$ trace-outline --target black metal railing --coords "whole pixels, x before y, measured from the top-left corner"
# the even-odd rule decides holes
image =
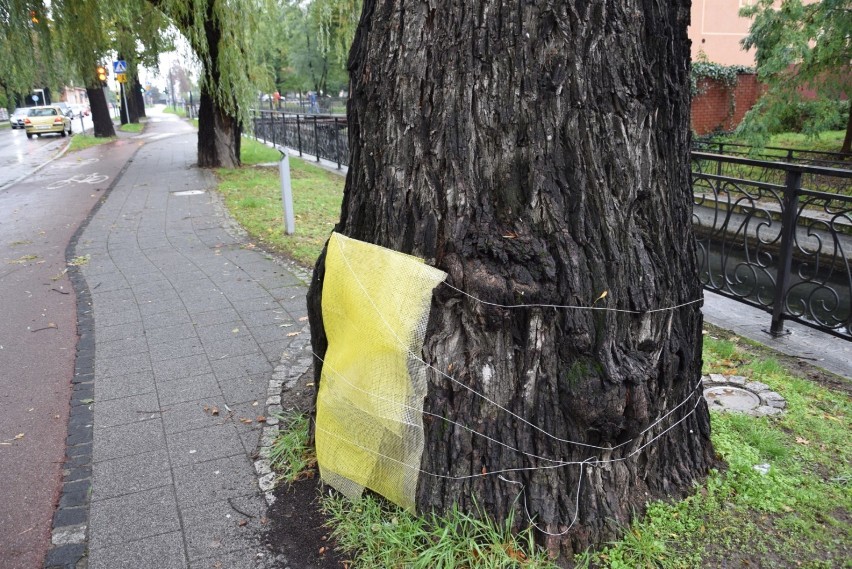
[[[286,146],[298,151],[300,156],[307,154],[313,156],[317,161],[323,159],[336,163],[337,167],[348,166],[349,162],[348,128],[345,117],[326,115],[306,115],[292,114],[274,111],[256,110],[252,112],[251,127],[255,138],[281,146]]]
[[[693,223],[700,266],[700,278],[705,288],[772,313],[768,330],[775,335],[783,334],[784,320],[793,320],[852,341],[852,272],[848,261],[852,245],[852,197],[839,192],[852,184],[851,170],[692,152],[692,182],[694,197]],[[252,111],[252,128],[256,138],[336,163],[340,167],[349,163],[349,147],[346,117],[290,114],[268,111]]]
[[[737,143],[695,140],[693,144],[693,151],[704,152],[728,156],[736,156],[764,162],[777,162],[840,169],[852,169],[852,155],[835,152],[808,150],[768,146],[758,147]],[[818,172],[807,172],[803,178],[803,186],[809,189],[852,195],[852,180],[825,176]],[[752,180],[778,184],[784,184],[785,174],[783,170],[749,165],[731,166],[736,169],[738,176]]]
[[[700,277],[705,288],[765,310],[773,314],[768,332],[774,335],[782,334],[784,320],[793,320],[852,341],[852,274],[849,263],[849,253],[852,248],[852,196],[806,188],[805,180],[819,180],[822,188],[842,186],[852,180],[852,171],[847,170],[692,152],[692,182],[694,197],[693,221],[700,267]],[[771,172],[771,182],[742,176],[756,171]],[[779,177],[784,179],[781,184],[775,182]]]

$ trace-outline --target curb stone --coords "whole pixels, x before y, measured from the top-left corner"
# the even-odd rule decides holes
[[[309,352],[310,340],[310,327],[306,324],[292,340],[287,348],[282,354],[280,362],[275,368],[269,383],[266,404],[266,427],[264,427],[259,445],[258,458],[254,463],[259,485],[269,506],[275,502],[274,490],[277,482],[277,474],[272,471],[270,456],[272,447],[280,431],[280,421],[278,417],[284,413],[281,401],[282,392],[289,390],[295,383],[312,366],[312,358]]]

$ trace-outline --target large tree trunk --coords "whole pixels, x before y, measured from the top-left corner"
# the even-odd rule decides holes
[[[199,102],[198,163],[199,167],[217,167],[234,168],[240,166],[241,127],[235,113],[227,113],[213,98],[206,83],[202,81]],[[219,49],[222,38],[222,31],[213,13],[213,0],[208,2],[205,29],[207,44],[210,51],[209,59],[205,65],[210,66],[209,73],[213,85],[217,85],[220,77],[219,62]]]
[[[130,92],[136,103],[137,114],[139,118],[146,117],[145,103],[144,96],[142,92],[142,87],[137,77],[133,77]]]
[[[239,157],[240,153],[241,129],[236,119],[217,106],[204,85],[202,85],[200,94],[198,119],[199,123],[198,142],[198,167],[212,168],[216,167],[235,168],[240,166]]]
[[[94,137],[113,137],[116,135],[112,119],[103,88],[100,86],[86,88],[93,122]]]
[[[436,288],[423,356],[427,362],[488,397],[495,405],[433,372],[424,409],[462,424],[522,451],[511,450],[440,419],[424,416],[426,442],[417,492],[418,510],[447,510],[455,502],[469,511],[475,502],[500,519],[514,508],[521,526],[534,518],[549,549],[568,555],[608,539],[649,499],[681,495],[714,464],[708,413],[699,389],[702,317],[698,303],[656,312],[701,299],[690,224],[688,0],[659,3],[643,0],[502,3],[498,1],[416,3],[367,0],[350,58],[351,96],[348,113],[352,153],[338,232],[420,257],[449,273],[448,283],[481,299],[505,305],[534,303],[617,308],[638,313],[580,309],[504,308],[484,305],[442,285]],[[320,311],[325,259],[320,257],[309,294],[313,347],[321,357],[327,348]],[[560,467],[530,454],[558,461],[593,463]],[[558,439],[573,441],[614,450],[578,446]],[[487,473],[527,468],[498,477]]]
[[[121,85],[121,102],[120,119],[122,124],[127,124],[129,123],[138,124],[139,118],[137,106],[137,102],[132,95],[131,91],[128,87],[129,83],[125,83]]]

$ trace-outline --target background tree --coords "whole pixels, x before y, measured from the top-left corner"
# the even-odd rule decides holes
[[[347,87],[346,59],[360,12],[360,0],[315,0],[309,3],[304,3],[293,0],[278,0],[274,10],[281,17],[263,19],[259,24],[256,59],[267,66],[273,79],[273,88],[283,93],[313,91],[326,94],[334,94]]]
[[[250,0],[238,0],[231,2],[212,0],[148,0],[168,16],[191,46],[201,65],[199,108],[198,163],[199,167],[236,167],[240,165],[241,126],[248,118],[247,104],[254,99],[254,87],[263,71],[253,66],[251,42],[256,25],[255,17],[262,12],[263,3]]]
[[[64,64],[64,60],[54,49],[56,38],[55,30],[48,16],[48,12],[43,2],[30,0],[0,0],[0,80],[6,104],[11,108],[22,102],[24,96],[31,93],[33,88],[47,88],[54,93],[58,92],[57,88],[66,78],[67,68]],[[53,66],[31,65],[35,61],[55,61]]]
[[[783,0],[777,9],[775,0],[760,0],[753,5],[743,8],[739,14],[754,19],[748,36],[741,41],[745,49],[756,48],[757,76],[769,89],[746,116],[740,131],[758,141],[766,138],[790,106],[803,100],[805,90],[817,93],[817,112],[803,118],[802,132],[814,135],[825,129],[837,109],[837,101],[852,94],[852,12],[848,0],[822,0],[806,4],[801,0]],[[848,102],[846,133],[841,152],[848,153],[852,152],[852,106]]]
[[[448,283],[482,300],[505,305],[534,303],[590,306],[607,291],[599,305],[614,310],[510,309],[482,304],[444,285],[436,288],[423,353],[424,360],[503,405],[514,417],[434,372],[430,377],[424,410],[452,419],[525,452],[558,461],[606,460],[598,465],[545,468],[554,462],[530,457],[431,416],[424,416],[426,443],[421,470],[451,478],[419,475],[417,510],[482,507],[500,520],[514,509],[519,523],[528,523],[524,503],[550,549],[566,555],[610,538],[650,499],[681,496],[714,465],[707,408],[699,390],[702,318],[698,303],[652,313],[701,299],[690,223],[688,1],[552,2],[536,0],[507,7],[499,0],[410,4],[399,0],[366,0],[349,61],[351,85],[348,119],[352,152],[338,232],[420,257],[449,274]],[[314,351],[322,357],[327,347],[320,308],[325,267],[323,255],[318,262],[308,297]],[[530,468],[506,476],[524,487],[525,500],[517,500],[520,486],[487,473],[510,468]],[[615,449],[607,451],[565,443],[561,439]],[[670,431],[640,451],[641,447],[670,426]]]

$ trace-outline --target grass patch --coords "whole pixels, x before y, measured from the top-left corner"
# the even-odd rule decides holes
[[[219,189],[231,214],[249,234],[254,241],[268,249],[285,254],[307,267],[313,266],[338,219],[343,193],[344,178],[299,159],[291,158],[290,163],[295,219],[295,234],[287,235],[284,230],[283,213],[278,167],[250,167],[218,170]],[[277,162],[281,156],[278,151],[249,139],[242,139],[241,159],[245,165]]]
[[[496,524],[480,512],[469,514],[454,508],[445,518],[435,515],[419,517],[369,495],[354,503],[338,495],[323,494],[320,507],[330,520],[333,535],[340,548],[354,556],[350,569],[396,568],[425,569],[494,568],[557,569],[543,550],[536,546],[531,533],[527,530],[516,535],[510,530],[514,521],[511,516],[501,525]]]
[[[174,114],[180,117],[186,117],[186,112],[184,108],[178,107],[167,106],[163,109],[163,113]]]
[[[270,460],[273,470],[279,473],[281,479],[289,482],[293,482],[302,478],[313,475],[313,468],[316,464],[316,456],[313,448],[308,445],[309,419],[305,414],[298,413],[287,417],[279,417],[283,426],[270,451]]]
[[[852,507],[852,450],[848,444],[851,405],[849,397],[793,375],[774,358],[755,356],[738,342],[707,336],[704,348],[705,372],[736,373],[767,384],[786,398],[789,406],[783,416],[770,418],[711,412],[712,436],[715,448],[728,465],[727,472],[712,472],[705,485],[689,498],[677,503],[652,502],[645,516],[633,523],[622,539],[597,552],[578,556],[578,566],[686,568],[708,566],[849,567],[852,553],[852,528],[848,522]],[[770,465],[766,475],[756,470],[755,465]]]
[[[81,134],[77,134],[72,137],[69,147],[69,151],[76,151],[112,142],[116,140],[116,137],[96,137],[92,135]]]
[[[124,132],[133,133],[138,133],[142,131],[144,127],[143,123],[128,123],[120,126],[120,130]]]

